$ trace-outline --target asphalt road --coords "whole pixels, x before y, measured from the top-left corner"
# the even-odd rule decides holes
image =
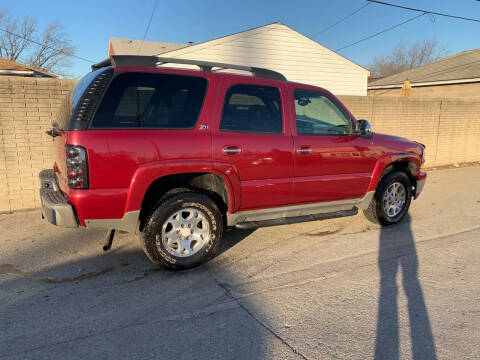
[[[136,237],[125,234],[118,236],[111,252],[101,252],[104,232],[60,229],[43,222],[38,211],[0,215],[0,359],[374,359],[480,359],[480,167],[431,171],[424,192],[412,205],[410,215],[402,224],[383,229],[367,222],[361,213],[354,217],[266,228],[250,231],[235,230],[228,232],[219,255],[206,265],[188,271],[176,272],[157,268],[144,257]]]

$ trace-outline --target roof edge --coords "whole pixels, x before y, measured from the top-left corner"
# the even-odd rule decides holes
[[[449,80],[434,81],[428,82],[410,83],[411,88],[412,87],[416,87],[427,86],[456,84],[471,83],[480,82],[480,77],[478,78],[459,79]],[[402,84],[392,84],[390,85],[382,85],[374,86],[376,85],[368,86],[367,85],[367,90],[387,89],[400,88],[404,85]]]
[[[282,25],[304,37],[315,43],[315,45],[319,46],[346,60],[352,64],[356,66],[370,74],[370,71],[366,68],[356,63],[342,55],[341,55],[327,47],[321,44],[304,34],[285,24],[278,21],[258,26],[248,29],[240,31],[230,34],[222,36],[205,41],[194,44],[187,49],[194,49],[194,48],[210,42],[237,35],[248,32],[249,31],[256,30],[272,25]],[[178,49],[166,52],[161,55],[167,55],[174,52],[183,50],[186,48],[181,48],[183,49]]]
[[[238,35],[244,33],[248,31],[255,30],[264,27],[276,24],[286,25],[280,22],[273,22],[263,25],[254,27],[249,29],[236,32],[235,32],[231,34],[221,36],[208,40],[197,43],[195,43],[190,46],[186,46],[190,49],[202,45],[206,43],[224,38],[231,36]],[[172,52],[184,49],[182,48],[183,49],[178,49],[166,52],[161,55],[165,55],[171,52]]]
[[[289,26],[283,23],[279,23],[281,24],[293,31],[310,40],[316,44],[317,45],[322,47],[353,64],[366,71],[370,74],[370,70],[362,66],[342,55],[333,50],[326,46],[316,41],[312,38]],[[267,24],[270,25],[272,24]]]
[[[387,76],[377,80],[379,82],[381,81],[389,78],[398,76],[402,74],[424,68],[433,64],[438,63],[445,61],[447,61],[453,58],[465,55],[467,53],[471,53],[480,50],[480,48],[476,48],[478,49],[472,49],[466,50],[450,55],[437,59],[419,66],[409,69],[403,71],[398,73]],[[393,84],[377,85],[380,86],[396,85],[396,83],[395,83]],[[372,84],[372,86],[376,86],[373,83]],[[442,81],[444,80],[440,80],[438,81]]]

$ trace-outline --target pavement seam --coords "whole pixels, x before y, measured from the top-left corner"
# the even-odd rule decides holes
[[[226,285],[220,282],[208,268],[206,264],[205,266],[209,274],[211,275],[215,282],[226,294],[229,297],[243,310],[257,323],[285,345],[290,351],[301,358],[301,359],[308,360],[308,358],[298,350],[291,345],[283,338],[258,318],[245,306],[240,302],[240,300],[231,293]]]

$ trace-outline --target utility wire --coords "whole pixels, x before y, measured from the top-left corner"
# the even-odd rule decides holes
[[[355,45],[372,38],[389,31],[400,26],[412,21],[427,14],[427,12],[424,13],[419,15],[418,15],[400,23],[396,25],[392,26],[374,34],[368,36],[355,42],[346,45],[340,48],[335,50],[335,52],[337,52],[349,47]]]
[[[372,3],[370,2],[367,3],[353,12],[349,14],[333,24],[325,28],[318,33],[312,36],[312,38],[314,38],[322,34],[347,19],[354,15]]]
[[[45,45],[41,43],[21,35],[12,32],[1,27],[0,26],[0,31],[2,31],[6,33],[33,43],[40,46],[44,46],[48,49],[56,51],[71,57],[91,63],[96,63],[96,62],[76,55],[67,53],[59,49],[49,46],[45,46]]]
[[[147,35],[153,18],[158,4],[158,0],[155,0],[155,4],[150,17],[148,24],[143,37],[142,41],[138,50],[137,55],[139,54],[143,46],[143,44],[145,40]]]
[[[387,3],[385,2],[374,0],[366,0],[371,3],[375,3],[388,6],[405,9],[407,10],[419,12],[436,15],[441,16],[458,19],[463,20],[476,22],[480,22],[480,19],[470,18],[453,15],[449,14],[434,12],[431,11],[414,8],[407,7],[399,5]]]

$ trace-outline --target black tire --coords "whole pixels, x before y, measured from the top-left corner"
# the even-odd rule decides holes
[[[378,185],[374,196],[368,208],[363,211],[366,218],[373,223],[378,223],[384,225],[391,225],[400,222],[404,217],[408,211],[412,197],[412,185],[408,175],[400,171],[395,171],[382,178]],[[388,214],[384,208],[384,197],[387,190],[393,183],[398,183],[402,184],[405,190],[405,201],[402,210],[393,216]]]
[[[141,244],[148,258],[154,263],[167,267],[177,269],[187,269],[201,264],[207,261],[213,257],[220,243],[223,230],[223,220],[222,215],[217,206],[207,195],[193,191],[189,191],[175,194],[165,199],[164,197],[156,206],[154,210],[147,220],[143,231],[140,235]],[[172,225],[165,224],[171,217],[171,216],[183,209],[187,214],[190,212],[197,212],[209,223],[201,226],[208,226],[207,232],[208,238],[199,250],[192,249],[190,244],[187,251],[196,251],[191,255],[185,254],[177,256],[172,253],[175,244],[177,251],[181,251],[179,241],[167,248],[162,239],[162,229],[165,230]],[[182,211],[179,216],[184,216]],[[195,239],[192,243],[196,244]]]

